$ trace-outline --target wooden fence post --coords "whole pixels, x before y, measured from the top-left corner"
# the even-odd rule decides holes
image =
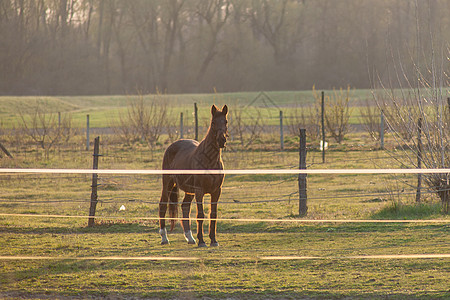
[[[322,91],[321,94],[321,117],[322,135],[322,162],[325,163],[325,142],[326,144],[325,137],[325,112],[324,95],[324,91]]]
[[[180,139],[183,139],[184,138],[183,125],[183,112],[181,112],[180,115]]]
[[[303,174],[299,173],[298,177],[299,195],[299,216],[302,217],[307,215],[307,209],[308,211],[307,202],[307,174]],[[306,169],[306,157],[307,153],[306,148],[306,129],[300,129],[300,136],[299,159],[299,169]]]
[[[418,130],[417,149],[417,158],[418,162],[417,164],[417,168],[420,169],[422,164],[422,142],[421,138],[422,124],[422,118],[418,118]],[[421,202],[421,192],[422,174],[420,173],[417,174],[418,178],[417,188],[416,195],[416,202],[419,203]]]
[[[283,123],[283,113],[280,109],[279,115],[280,123],[280,147],[283,152],[284,149],[284,140]]]
[[[92,174],[91,197],[88,225],[90,227],[94,226],[94,218],[96,210],[96,206],[98,201],[98,196],[97,191],[98,183],[97,185],[98,180],[98,176],[97,172]],[[98,165],[99,149],[99,141],[100,137],[96,137],[94,143],[93,165],[94,170],[98,169]]]
[[[0,148],[8,157],[13,158],[13,157],[7,149],[8,148],[4,147],[2,143],[0,141]]]
[[[198,140],[198,110],[197,103],[194,103],[194,109],[195,125],[195,140],[199,141]]]

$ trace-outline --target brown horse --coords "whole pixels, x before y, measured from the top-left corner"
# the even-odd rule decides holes
[[[194,175],[190,174],[184,175],[168,175],[164,174],[162,180],[162,193],[159,206],[159,212],[160,234],[162,239],[161,244],[168,244],[167,231],[165,227],[165,216],[168,204],[170,218],[176,218],[178,214],[178,195],[179,189],[183,190],[185,194],[181,207],[183,216],[182,225],[184,230],[184,234],[188,244],[195,244],[196,242],[192,235],[189,218],[191,209],[191,203],[195,195],[197,206],[197,235],[199,247],[206,247],[203,237],[203,220],[205,216],[203,209],[203,198],[205,194],[211,194],[211,200],[209,234],[211,241],[211,246],[218,246],[216,235],[217,206],[221,191],[224,175],[220,174],[216,175],[210,174]],[[226,140],[228,135],[227,130],[227,118],[228,108],[224,105],[221,112],[214,104],[211,109],[212,116],[210,126],[204,139],[200,143],[194,140],[179,140],[170,145],[166,150],[164,154],[162,168],[164,170],[223,170],[223,163],[221,157],[221,149],[225,147]],[[171,219],[171,232],[175,225],[175,220]]]

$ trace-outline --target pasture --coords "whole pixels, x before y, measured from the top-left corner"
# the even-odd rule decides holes
[[[25,114],[34,112],[36,106],[44,107],[48,110],[54,112],[71,113],[75,127],[85,127],[86,114],[91,114],[91,127],[109,127],[113,118],[117,117],[120,112],[124,112],[130,103],[139,97],[134,95],[128,96],[71,96],[49,97],[45,96],[39,97],[12,97],[5,96],[0,98],[0,112],[1,124],[6,128],[11,128],[17,125],[19,111]],[[252,103],[261,94],[257,92],[242,92],[237,93],[194,94],[166,95],[144,95],[144,101],[152,101],[156,99],[169,103],[171,107],[170,112],[177,120],[180,112],[186,112],[185,117],[192,119],[193,103],[197,103],[199,107],[199,119],[209,120],[209,106],[214,103],[219,104],[226,103],[231,107],[244,107]],[[279,108],[273,107],[274,102],[279,107],[287,110],[291,108],[309,106],[314,102],[314,96],[312,91],[282,91],[278,92],[264,92],[273,102],[273,104],[263,96],[254,102],[253,107],[265,108],[277,116]],[[352,122],[357,123],[358,107],[363,105],[366,100],[373,100],[372,91],[360,89],[351,91],[349,97],[352,104],[355,108],[353,112],[354,118]],[[328,90],[325,95],[332,95],[334,91]],[[380,93],[389,93],[380,91]]]
[[[95,227],[87,227],[90,195],[91,176],[71,174],[1,174],[0,179],[2,194],[0,198],[0,296],[7,299],[26,298],[115,298],[119,299],[150,298],[260,299],[337,298],[442,299],[450,297],[448,278],[450,257],[419,257],[425,254],[450,254],[449,216],[443,214],[438,200],[432,193],[424,193],[422,205],[414,205],[416,175],[393,175],[333,174],[308,176],[308,215],[301,219],[298,215],[298,189],[297,176],[280,175],[226,175],[219,207],[218,235],[219,248],[199,248],[185,243],[180,224],[169,236],[171,245],[161,245],[156,218],[161,188],[161,176],[147,175],[101,175]],[[375,168],[404,168],[398,158],[406,153],[396,150],[387,135],[387,150],[379,150],[365,133],[352,133],[339,145],[330,145],[325,164],[313,142],[308,143],[307,166],[311,169]],[[222,153],[225,169],[298,169],[298,138],[286,136],[286,151],[278,151],[277,137],[271,133],[261,137],[251,149],[240,149],[236,141],[230,140],[230,147]],[[47,159],[38,148],[26,148],[11,142],[14,159],[4,158],[0,160],[2,167],[34,168],[92,168],[92,151],[85,151],[82,135],[74,138],[70,146],[55,148]],[[99,169],[160,169],[165,142],[150,147],[141,143],[119,144],[106,134],[101,139]],[[86,113],[91,114],[92,127],[108,127],[109,119],[127,106],[127,97],[70,97],[59,107],[63,111],[72,111],[81,128]],[[440,223],[407,223],[297,222],[303,220],[351,220],[357,219],[444,220]],[[228,95],[192,95],[201,107],[200,115],[206,118],[210,103],[223,103],[241,98]],[[193,100],[180,96],[174,110],[191,112]],[[18,119],[13,110],[2,115],[6,129]],[[299,99],[300,95],[279,96],[287,100],[279,106],[290,107]],[[14,103],[22,108],[21,100],[1,98],[2,108]],[[197,213],[193,204],[192,217]],[[245,100],[250,103],[253,95]]]

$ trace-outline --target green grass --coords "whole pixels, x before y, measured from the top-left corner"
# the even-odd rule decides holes
[[[84,127],[86,123],[86,114],[90,114],[91,127],[109,127],[113,118],[117,116],[120,112],[124,113],[128,104],[139,96],[133,95],[114,95],[110,96],[43,96],[35,97],[29,96],[25,97],[7,96],[0,97],[0,122],[4,128],[18,127],[19,111],[23,114],[33,113],[36,106],[47,109],[51,112],[55,113],[59,112],[72,114],[74,127]],[[173,118],[178,120],[180,112],[184,112],[185,124],[192,122],[193,105],[197,102],[199,110],[200,125],[208,121],[210,108],[212,104],[222,105],[227,104],[233,107],[245,107],[251,103],[253,108],[259,108],[268,125],[278,125],[279,107],[288,117],[290,109],[311,105],[315,101],[312,91],[282,91],[278,92],[268,92],[264,94],[271,98],[270,102],[263,96],[254,101],[261,92],[223,93],[199,94],[159,95],[144,95],[145,101],[151,101],[156,97],[171,105]],[[355,124],[359,123],[359,108],[366,99],[372,99],[371,90],[353,90],[351,94],[351,103],[354,107],[350,123]],[[326,94],[330,94],[334,91],[325,91]]]
[[[336,298],[445,299],[450,297],[448,286],[449,259],[350,259],[349,256],[412,254],[449,254],[449,224],[342,223],[319,223],[309,224],[281,222],[298,218],[297,177],[268,175],[226,176],[219,205],[219,218],[234,220],[218,222],[218,248],[201,249],[186,244],[179,224],[169,238],[172,244],[161,247],[157,220],[151,219],[157,217],[162,177],[146,175],[101,175],[95,227],[87,228],[91,175],[3,174],[0,178],[0,213],[25,214],[30,216],[0,216],[0,256],[49,256],[57,259],[39,260],[0,260],[0,298],[125,298],[291,299],[306,298],[332,299]],[[424,195],[424,204],[415,206],[412,187],[417,179],[413,174],[400,176],[359,174],[339,175],[308,175],[308,219],[448,219],[435,195]],[[401,167],[400,163],[385,151],[376,150],[376,143],[352,133],[341,145],[332,145],[326,155],[326,163],[322,164],[322,156],[314,143],[308,143],[307,166],[312,169],[367,168]],[[5,142],[15,159],[1,158],[0,167],[41,168],[92,168],[92,152],[84,150],[84,136],[78,136],[68,145],[53,149],[46,160],[42,150],[24,143]],[[284,151],[278,151],[278,137],[266,134],[246,152],[234,140],[222,154],[226,169],[298,168],[297,140],[293,138]],[[160,169],[166,137],[152,149],[141,143],[129,145],[118,144],[112,136],[101,136],[101,155],[99,165],[101,169]],[[81,123],[83,114],[90,112],[93,124],[100,124],[115,112],[126,107],[127,97],[60,97],[78,110]],[[79,260],[77,258],[110,256],[133,257],[189,257],[197,260],[189,261]],[[179,109],[190,107],[193,100],[203,103],[201,114],[208,115],[210,102],[223,103],[221,99],[211,100],[210,95],[191,95],[176,101],[187,104]],[[267,260],[267,256],[313,256],[319,259],[301,259]],[[251,92],[231,95],[251,102]],[[84,218],[40,217],[44,215],[79,216]],[[392,148],[391,141],[387,135],[386,148]],[[195,217],[197,207],[193,204],[191,216]],[[288,94],[278,93],[279,100]],[[253,222],[238,221],[253,218]],[[275,219],[271,223],[260,219]],[[126,211],[118,210],[124,204]]]
[[[378,212],[371,216],[376,219],[419,219],[433,219],[441,217],[442,213],[442,206],[438,203],[432,203],[410,204],[404,204],[394,201],[387,206],[382,209]]]
[[[2,229],[2,244],[7,246],[2,255],[68,256],[72,257],[99,256],[184,256],[200,259],[195,261],[101,261],[94,260],[80,261],[71,259],[31,261],[0,261],[3,271],[0,277],[1,286],[0,290],[5,296],[20,297],[79,297],[170,297],[253,298],[339,298],[343,297],[374,298],[382,297],[407,299],[416,298],[448,298],[447,274],[449,261],[437,259],[419,260],[400,259],[382,260],[372,259],[362,260],[340,259],[339,256],[366,255],[384,253],[402,254],[421,253],[429,244],[433,244],[433,253],[447,253],[448,234],[439,226],[390,225],[360,226],[346,225],[296,226],[287,231],[281,227],[276,228],[262,224],[241,227],[234,224],[224,224],[219,235],[221,247],[213,249],[200,249],[187,245],[178,230],[170,236],[172,243],[168,246],[160,246],[155,224],[126,224],[104,225],[85,229],[81,223],[62,224],[58,221],[52,221],[51,225],[37,229],[33,226]],[[269,261],[261,257],[282,255],[323,256],[323,259]]]
[[[102,297],[135,298],[245,298],[256,299],[279,298],[363,298],[424,299],[448,298],[448,259],[349,259],[343,257],[388,254],[449,254],[449,227],[444,224],[338,224],[328,223],[307,225],[299,223],[222,221],[218,224],[219,247],[202,249],[185,244],[179,224],[169,238],[172,244],[161,247],[157,221],[145,217],[156,217],[160,190],[160,176],[100,176],[99,203],[97,207],[97,226],[86,228],[87,218],[48,218],[36,216],[42,214],[86,216],[90,204],[90,175],[42,175],[4,175],[0,177],[2,193],[1,212],[30,214],[29,217],[0,217],[0,256],[49,256],[62,259],[51,260],[1,260],[0,295],[4,298],[79,298]],[[308,177],[308,219],[382,219],[449,218],[441,213],[439,204],[423,205],[417,209],[411,209],[413,196],[403,196],[401,209],[392,213],[392,201],[369,201],[375,197],[371,193],[380,193],[388,188],[389,176],[361,175],[354,176],[312,175]],[[295,176],[226,176],[218,217],[229,219],[253,218],[288,219],[296,218],[298,201],[295,195],[280,202],[264,202],[297,191]],[[148,147],[126,147],[109,145],[101,147],[100,168],[159,168],[164,147],[155,149],[151,160]],[[259,151],[224,151],[224,162],[227,168],[289,168],[299,163],[297,152]],[[92,156],[90,152],[62,150],[51,155],[49,160],[36,159],[36,153],[16,153],[15,163],[20,166],[58,168],[90,168]],[[311,168],[371,167],[369,162],[394,167],[384,152],[359,149],[352,151],[328,152],[326,164],[313,164]],[[185,257],[198,259],[193,261],[82,260],[75,258],[111,256],[132,257]],[[314,256],[322,259],[290,260],[265,260],[266,256]],[[312,151],[308,155],[308,164],[321,159],[321,153]],[[120,205],[125,205],[126,211],[119,211]],[[355,198],[350,195],[369,194]],[[192,217],[196,210],[193,204]]]
[[[161,99],[171,107],[170,114],[173,124],[179,124],[179,116],[183,111],[185,127],[193,126],[193,117],[194,103],[197,103],[199,110],[199,126],[206,126],[210,118],[210,105],[215,104],[219,105],[228,104],[232,109],[248,107],[241,115],[246,123],[250,121],[252,116],[258,109],[265,125],[279,125],[279,110],[283,110],[286,126],[293,113],[292,110],[310,110],[310,106],[316,101],[312,91],[280,91],[278,92],[265,92],[262,97],[259,92],[222,93],[200,94],[156,95],[144,95],[144,101],[151,101],[156,98]],[[61,112],[68,113],[72,116],[73,126],[77,128],[84,128],[86,124],[86,115],[90,114],[90,126],[103,128],[111,126],[119,115],[125,115],[127,108],[131,102],[139,97],[135,95],[113,95],[109,96],[52,96],[36,97],[28,96],[24,97],[6,96],[0,97],[0,128],[15,128],[20,127],[20,113],[26,115],[34,112],[37,105],[53,113]],[[361,124],[361,112],[366,100],[373,101],[372,90],[351,90],[350,97],[351,110],[349,124]],[[333,95],[333,90],[327,90],[325,95]],[[379,94],[386,94],[386,91],[375,91]]]

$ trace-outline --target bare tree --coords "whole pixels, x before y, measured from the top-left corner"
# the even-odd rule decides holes
[[[257,108],[252,108],[246,107],[244,108],[235,108],[230,111],[230,132],[232,136],[237,137],[240,141],[242,147],[247,148],[258,138],[259,138],[263,130],[262,123],[262,116],[261,111]]]
[[[450,165],[450,124],[446,115],[448,111],[445,107],[441,97],[436,94],[425,97],[407,97],[401,100],[392,94],[390,98],[378,99],[379,103],[388,108],[390,113],[386,115],[386,120],[390,130],[393,132],[396,142],[404,153],[406,158],[401,161],[403,164],[418,167],[417,159],[419,148],[417,139],[411,137],[417,136],[419,119],[422,120],[421,130],[422,134],[422,145],[420,149],[420,155],[423,168],[448,168]],[[448,212],[448,208],[450,185],[449,181],[450,174],[423,174],[424,178],[429,188],[435,191],[441,199],[444,206],[444,210]],[[406,105],[407,109],[403,109]]]
[[[170,109],[164,100],[162,95],[157,94],[153,96],[153,99],[145,100],[143,95],[139,95],[138,98],[130,103],[125,114],[119,114],[118,124],[114,126],[116,132],[124,142],[131,143],[139,141],[146,141],[150,146],[154,146],[159,139],[164,129],[168,124],[168,117],[170,114]]]
[[[231,14],[231,5],[230,1],[226,0],[215,0],[207,1],[199,0],[197,6],[197,14],[205,21],[208,26],[208,39],[206,49],[206,54],[200,65],[196,80],[197,84],[199,83],[205,74],[208,67],[213,59],[217,53],[217,49],[219,41],[219,35],[227,20]]]
[[[65,142],[67,143],[74,135],[75,131],[72,127],[72,118],[70,114],[58,114],[45,111],[38,105],[31,115],[20,114],[20,129],[24,134],[45,151],[45,156],[48,160],[50,151],[54,146],[59,145]]]
[[[381,120],[381,111],[378,106],[374,103],[366,99],[363,107],[361,107],[360,112],[361,116],[359,118],[360,122],[364,127],[371,137],[373,139],[376,141],[380,140],[381,130],[385,133],[388,128],[385,122],[383,122],[383,129],[380,128],[382,127]]]
[[[296,76],[295,71],[295,61],[294,56],[300,42],[304,37],[303,25],[305,2],[287,0],[275,1],[261,0],[263,1],[253,1],[249,13],[252,27],[256,35],[256,41],[261,40],[261,36],[269,44],[272,51],[274,67],[269,74],[273,75],[270,80],[281,87],[287,86],[285,84],[293,84]]]
[[[301,21],[301,18],[293,12],[298,12],[302,5],[301,3],[288,0],[284,0],[273,2],[264,0],[262,1],[253,1],[252,5],[251,16],[252,24],[257,31],[265,38],[273,49],[273,53],[276,63],[281,64],[286,62],[286,58],[295,52],[295,48],[299,42],[300,36],[297,34],[290,34],[289,30],[298,30],[298,24],[294,23]]]
[[[377,93],[380,94],[388,94],[387,97],[379,95],[376,96],[378,100],[377,100],[384,114],[389,121],[389,127],[393,129],[399,136],[400,134],[402,140],[409,143],[415,134],[415,128],[417,128],[417,120],[418,116],[411,101],[411,97],[415,97],[410,93],[398,95],[393,89],[384,93]]]
[[[129,93],[138,88],[146,92],[155,92],[157,87],[164,92],[210,92],[214,86],[221,91],[278,90],[306,90],[316,83],[327,89],[348,84],[367,89],[378,75],[383,80],[392,80],[391,66],[384,57],[390,42],[397,52],[405,54],[400,60],[403,65],[403,72],[410,78],[415,75],[414,65],[408,63],[409,57],[420,58],[419,65],[435,56],[429,48],[421,46],[416,50],[413,46],[416,34],[415,5],[420,25],[431,15],[430,25],[439,30],[433,30],[433,39],[428,34],[429,26],[419,26],[420,44],[426,44],[433,40],[448,40],[450,7],[447,0],[419,1],[367,1],[355,0],[339,1],[319,0],[311,1],[289,0],[132,0],[1,0],[0,8],[0,94],[55,95]],[[407,80],[402,77],[401,84],[407,86]],[[448,71],[448,63],[443,66]]]
[[[392,53],[399,53],[391,48],[391,63],[394,69],[394,77],[401,87],[406,81],[406,86],[397,91],[388,86],[383,96],[376,99],[380,107],[388,107],[390,113],[385,116],[390,129],[404,154],[401,163],[413,167],[419,167],[418,156],[420,159],[422,168],[450,168],[450,129],[447,98],[449,92],[447,88],[450,84],[450,78],[447,70],[444,66],[448,61],[448,54],[450,50],[447,42],[437,38],[436,33],[440,30],[442,25],[433,16],[432,11],[436,8],[432,2],[423,3],[415,1],[416,37],[414,51],[415,55],[411,57],[410,65],[414,66],[414,76],[410,78],[400,57]],[[434,191],[440,198],[445,212],[448,213],[450,198],[450,173],[442,174],[423,174],[424,179],[430,190]],[[418,140],[410,137],[417,136],[420,125],[421,137],[420,148]],[[423,52],[431,53],[430,57],[422,56]]]
[[[289,131],[292,136],[298,136],[299,132],[299,128],[303,128],[306,129],[307,136],[313,141],[317,140],[319,136],[319,131],[320,125],[318,120],[321,119],[315,113],[316,111],[314,107],[304,107],[298,108],[298,107],[289,110],[286,116],[286,123]],[[310,116],[314,113],[314,117]]]
[[[350,116],[352,111],[349,104],[350,98],[350,86],[345,91],[341,88],[339,91],[333,90],[333,94],[330,96],[327,95],[325,98],[326,107],[325,120],[327,130],[339,145],[343,141],[345,136],[350,130],[349,123]],[[321,97],[316,91],[313,87],[313,94],[316,100],[316,108],[318,107],[318,103],[321,103]]]

